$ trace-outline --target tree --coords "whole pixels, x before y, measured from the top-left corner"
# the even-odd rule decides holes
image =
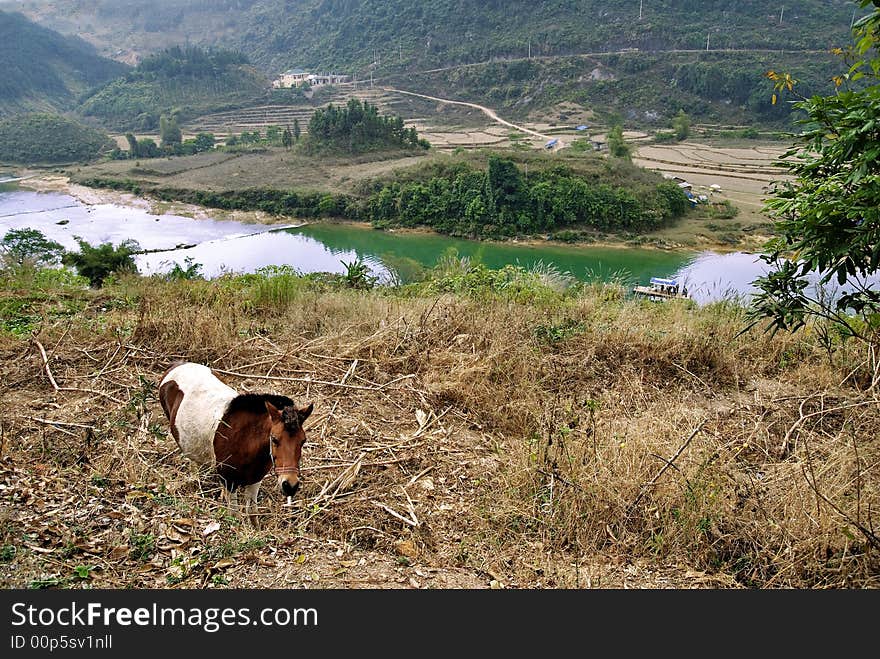
[[[170,118],[162,115],[160,119],[160,135],[161,147],[166,148],[173,147],[182,143],[182,134],[178,124],[177,116],[173,114]]]
[[[875,346],[880,335],[880,290],[865,280],[880,270],[880,115],[880,8],[857,23],[853,28],[854,45],[836,51],[850,67],[847,72],[835,78],[838,89],[832,95],[801,98],[792,104],[807,115],[799,121],[805,128],[782,160],[793,179],[777,182],[764,208],[774,221],[778,236],[768,245],[769,253],[761,258],[771,265],[770,273],[754,282],[760,291],[753,300],[751,311],[752,325],[769,318],[768,329],[797,331],[812,317],[825,319],[844,331],[845,335],[860,337]],[[771,72],[767,74],[775,83],[777,92],[796,92],[796,81],[791,75]],[[812,277],[820,287],[837,284],[844,288],[835,299],[829,299],[809,284]],[[872,3],[868,0],[859,0],[863,8]]]
[[[268,127],[266,131],[266,139],[272,146],[276,146],[283,145],[283,136],[282,129],[278,126],[273,126]]]
[[[631,157],[631,148],[623,136],[623,131],[622,126],[618,124],[613,127],[609,132],[607,137],[609,152],[613,157],[629,160]]]
[[[139,155],[138,141],[130,131],[125,134],[126,141],[127,139],[129,146],[129,158],[136,159]]]
[[[133,240],[127,240],[114,247],[110,242],[95,247],[78,237],[76,239],[80,248],[79,252],[67,252],[62,258],[63,264],[74,266],[79,274],[87,278],[93,288],[101,287],[104,281],[110,274],[127,272],[136,273],[137,269],[133,255],[139,248],[137,242]]]
[[[490,207],[495,211],[502,222],[511,220],[516,211],[522,207],[524,202],[524,188],[521,173],[513,161],[490,154],[487,165],[486,184]]]
[[[282,135],[282,144],[285,149],[290,149],[293,143],[293,135],[288,125],[285,129]]]
[[[690,123],[690,117],[681,109],[672,122],[673,130],[677,141],[682,141],[689,137],[691,124]]]
[[[198,132],[194,139],[194,145],[197,152],[201,152],[210,150],[214,148],[216,141],[214,134],[207,132]]]
[[[159,148],[156,144],[155,141],[149,138],[142,138],[137,141],[137,153],[138,157],[147,158],[151,158],[158,157],[162,154]]]
[[[294,118],[293,133],[293,139],[298,142],[300,138],[301,134],[301,129],[298,118]]]
[[[47,239],[43,233],[34,229],[27,228],[23,229],[12,229],[7,232],[0,243],[0,253],[4,267],[39,267],[56,264],[65,252],[64,248],[59,243]]]

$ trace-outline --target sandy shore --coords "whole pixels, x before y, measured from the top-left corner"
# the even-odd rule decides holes
[[[143,197],[127,192],[101,188],[94,188],[72,183],[67,175],[52,173],[39,173],[23,180],[17,185],[21,187],[41,192],[56,192],[69,195],[86,205],[99,205],[108,204],[138,208],[157,215],[168,214],[195,219],[235,220],[242,223],[271,225],[291,223],[291,218],[281,217],[261,211],[255,211],[214,209],[187,203],[165,201]],[[295,223],[306,224],[301,219]]]

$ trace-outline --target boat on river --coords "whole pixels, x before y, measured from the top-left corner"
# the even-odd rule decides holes
[[[687,288],[682,285],[675,279],[652,277],[648,286],[639,285],[634,287],[633,293],[640,296],[644,296],[653,301],[661,301],[669,299],[690,299]]]

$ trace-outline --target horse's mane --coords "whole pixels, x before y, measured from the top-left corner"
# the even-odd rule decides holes
[[[230,402],[227,413],[231,414],[240,411],[247,412],[258,415],[266,413],[265,401],[270,403],[282,412],[282,420],[289,431],[294,432],[300,427],[299,418],[296,412],[296,408],[293,400],[286,396],[281,395],[269,394],[245,393],[237,396]]]

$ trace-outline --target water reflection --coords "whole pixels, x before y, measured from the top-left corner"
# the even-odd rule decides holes
[[[361,258],[374,275],[387,282],[391,277],[391,273],[381,260],[369,255],[363,255],[352,249],[334,249],[307,235],[291,233],[283,230],[274,230],[244,237],[228,237],[204,242],[193,247],[166,252],[139,255],[136,260],[139,270],[144,274],[167,272],[175,263],[184,266],[188,258],[202,266],[200,273],[209,278],[228,272],[251,272],[266,265],[288,265],[301,272],[328,272],[343,274],[346,270],[343,261],[351,262]]]
[[[135,260],[142,275],[168,272],[175,263],[185,268],[189,260],[200,265],[203,276],[214,277],[227,272],[252,272],[267,265],[287,265],[301,272],[346,272],[344,262],[362,261],[383,283],[395,279],[408,280],[424,268],[432,267],[447,250],[495,268],[510,264],[524,265],[548,264],[581,280],[628,277],[631,283],[646,283],[652,276],[680,278],[693,298],[700,304],[723,298],[738,297],[744,300],[755,291],[752,281],[767,273],[767,266],[757,255],[741,253],[723,254],[704,252],[696,255],[652,249],[571,247],[560,245],[535,245],[484,243],[425,233],[382,232],[350,225],[318,224],[292,229],[223,220],[189,218],[172,215],[156,215],[143,208],[107,204],[85,205],[66,194],[17,191],[0,193],[0,237],[11,228],[34,228],[71,250],[77,249],[76,235],[94,245],[135,239],[144,250],[163,250],[138,255]]]
[[[675,276],[694,300],[701,304],[722,299],[746,298],[758,291],[752,283],[756,278],[766,275],[769,270],[766,263],[760,259],[760,255],[743,253],[718,254],[713,252],[706,252],[699,255],[691,262],[676,272]]]

